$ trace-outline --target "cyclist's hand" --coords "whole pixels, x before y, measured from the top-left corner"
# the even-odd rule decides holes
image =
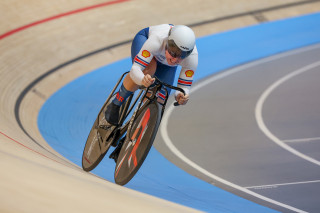
[[[179,92],[176,97],[176,101],[181,105],[185,105],[188,101],[189,100],[189,96],[188,94],[184,95],[183,93]]]
[[[156,78],[152,78],[149,74],[146,74],[143,79],[142,81],[142,85],[146,87],[148,87],[152,84],[154,83],[155,79]]]

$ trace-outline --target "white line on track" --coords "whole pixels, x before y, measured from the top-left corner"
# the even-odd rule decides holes
[[[274,135],[266,126],[263,120],[262,114],[263,106],[263,105],[265,101],[272,92],[279,86],[288,80],[301,74],[319,66],[320,66],[320,61],[311,64],[294,71],[278,80],[266,89],[260,97],[256,105],[255,113],[256,121],[260,129],[268,138],[281,147],[285,149],[295,155],[306,160],[319,166],[320,166],[320,162],[315,159],[308,156],[294,149],[286,144]]]
[[[250,190],[232,183],[213,174],[208,171],[195,163],[189,159],[178,150],[174,145],[168,134],[168,130],[167,129],[168,125],[168,121],[170,117],[170,115],[173,111],[174,107],[173,105],[169,105],[166,110],[164,114],[160,128],[160,133],[163,138],[164,142],[171,151],[173,153],[179,158],[187,164],[192,167],[199,172],[212,179],[226,185],[260,199],[282,207],[287,209],[301,213],[305,213],[305,211],[296,208],[288,205],[269,198],[261,195]],[[320,45],[316,45],[288,52],[263,59],[231,69],[230,70],[211,77],[203,81],[196,85],[191,89],[190,94],[201,88],[213,82],[224,78],[228,76],[238,72],[258,65],[292,55],[293,55],[319,48],[320,48]]]
[[[305,142],[320,141],[320,137],[316,137],[314,138],[308,138],[296,139],[292,139],[282,140],[283,142],[288,143],[294,143]]]
[[[279,186],[295,185],[303,184],[314,183],[319,183],[320,181],[320,180],[315,180],[313,181],[294,182],[289,183],[275,184],[267,185],[253,186],[245,187],[245,188],[249,189],[253,188],[251,189],[260,189],[271,188],[275,188]]]

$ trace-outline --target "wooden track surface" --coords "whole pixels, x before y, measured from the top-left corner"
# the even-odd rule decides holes
[[[171,1],[139,0],[118,2],[109,0],[109,4],[94,8],[87,7],[108,2],[100,0],[89,1],[83,0],[64,0],[48,1],[30,0],[26,2],[15,0],[1,0],[0,5],[1,22],[0,29],[0,155],[1,172],[0,177],[0,212],[104,212],[108,210],[150,212],[186,212],[194,210],[113,184],[83,171],[53,150],[40,135],[37,125],[37,115],[43,103],[56,91],[64,85],[76,78],[99,67],[129,56],[130,52],[130,41],[137,31],[145,27],[163,23],[184,24],[192,26],[197,37],[251,25],[264,21],[270,21],[319,11],[320,1],[276,0],[231,0]],[[76,58],[112,45],[117,46],[65,66],[54,72],[56,67]],[[79,11],[82,7],[88,10]]]

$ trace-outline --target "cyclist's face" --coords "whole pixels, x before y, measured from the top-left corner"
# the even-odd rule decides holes
[[[175,58],[170,55],[167,49],[165,52],[166,59],[169,65],[175,65],[179,64],[182,60],[181,58]]]

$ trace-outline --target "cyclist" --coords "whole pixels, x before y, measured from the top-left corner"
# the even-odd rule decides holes
[[[129,74],[125,78],[120,88],[111,104],[109,104],[105,113],[106,120],[113,125],[117,125],[119,118],[119,111],[120,107],[130,95],[134,92],[141,86],[148,87],[153,84],[155,79],[151,77],[155,75],[161,80],[168,84],[173,84],[176,71],[178,65],[182,66],[178,81],[178,87],[184,89],[186,95],[177,91],[175,94],[176,101],[181,105],[185,105],[189,98],[189,89],[192,84],[194,74],[198,64],[198,54],[195,42],[195,34],[188,26],[180,25],[162,24],[146,28],[137,33],[133,40],[131,48],[132,67]],[[170,89],[167,88],[169,94],[165,94],[165,90],[161,90],[157,97],[163,100],[166,96],[170,94]]]

